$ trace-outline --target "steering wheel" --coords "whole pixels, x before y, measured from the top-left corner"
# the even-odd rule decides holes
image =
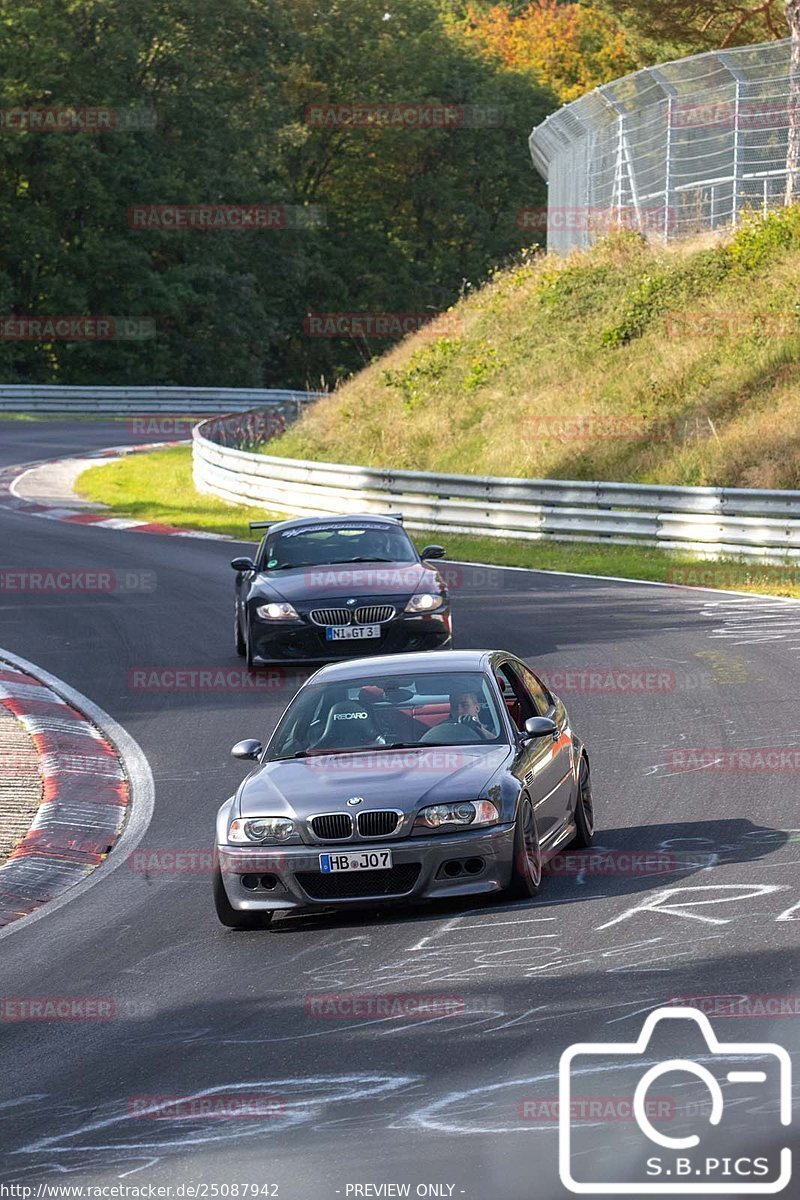
[[[443,738],[447,744],[462,744],[488,740],[488,736],[477,726],[464,724],[453,721],[446,721],[428,730],[420,739],[420,744],[438,741]]]

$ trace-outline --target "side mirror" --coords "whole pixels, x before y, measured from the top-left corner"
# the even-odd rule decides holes
[[[235,758],[243,760],[257,760],[263,751],[263,746],[261,742],[255,739],[245,739],[235,744],[231,751],[231,755]]]
[[[525,722],[523,738],[526,740],[557,735],[558,729],[556,725],[551,719],[538,716],[528,718]]]
[[[255,563],[250,557],[237,557],[231,561],[231,567],[238,572],[255,571]]]
[[[420,552],[420,557],[423,559],[441,559],[445,557],[445,549],[439,545],[429,545]]]

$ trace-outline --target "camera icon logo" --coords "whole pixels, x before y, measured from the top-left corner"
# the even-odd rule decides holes
[[[695,1009],[660,1008],[649,1014],[635,1043],[576,1043],[564,1050],[559,1063],[559,1171],[562,1184],[572,1193],[587,1195],[773,1195],[785,1189],[791,1178],[792,1156],[789,1146],[777,1146],[773,1137],[766,1148],[748,1155],[744,1137],[754,1135],[751,1116],[745,1133],[735,1120],[758,1102],[759,1126],[774,1112],[781,1126],[791,1125],[791,1059],[785,1048],[773,1043],[719,1042],[706,1015]],[[582,1127],[575,1117],[582,1104],[573,1091],[574,1079],[613,1078],[633,1100],[624,1107],[631,1116],[623,1132],[605,1127],[602,1118]],[[671,1040],[691,1034],[706,1047],[696,1058],[670,1057],[655,1061],[649,1045],[657,1028]],[[655,1082],[677,1099],[667,1105],[647,1098]],[[599,1117],[614,1109],[607,1099],[592,1101],[592,1111]],[[677,1116],[673,1134],[662,1126]],[[661,1129],[654,1124],[653,1116],[662,1120]],[[671,1075],[672,1085],[662,1080]]]

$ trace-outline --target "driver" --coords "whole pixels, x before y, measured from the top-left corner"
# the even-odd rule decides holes
[[[473,692],[464,692],[456,696],[453,708],[453,719],[459,724],[467,725],[481,732],[485,737],[490,738],[494,737],[494,733],[481,722],[480,715],[480,701],[478,695]]]

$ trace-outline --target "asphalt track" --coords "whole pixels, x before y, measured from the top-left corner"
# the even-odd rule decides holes
[[[684,747],[797,747],[800,607],[792,603],[554,575],[465,567],[455,589],[456,638],[461,647],[503,644],[542,669],[645,668],[674,674],[674,686],[634,694],[561,692],[592,753],[599,847],[673,854],[677,863],[660,874],[549,874],[537,902],[517,905],[500,901],[284,917],[263,933],[233,933],[216,924],[207,873],[139,872],[125,864],[69,904],[0,940],[0,997],[111,997],[116,1016],[105,1021],[0,1021],[0,1183],[276,1184],[279,1200],[315,1200],[355,1194],[352,1185],[444,1185],[443,1195],[510,1200],[567,1196],[558,1178],[556,1122],[521,1117],[520,1101],[558,1096],[558,1056],[573,1041],[633,1041],[647,1011],[677,996],[797,994],[800,885],[797,868],[797,771],[675,770],[669,750]],[[0,645],[42,666],[105,709],[137,740],[151,764],[156,784],[155,812],[142,847],[204,851],[211,843],[214,813],[245,770],[228,756],[235,739],[268,732],[293,689],[161,692],[130,687],[134,667],[241,667],[231,648],[232,545],[82,528],[0,510],[0,567],[156,572],[153,590],[62,596],[0,593]],[[463,999],[461,1014],[434,1019],[318,1018],[305,1008],[306,995],[333,992],[445,994]],[[25,462],[128,440],[117,425],[0,422],[0,463]],[[135,1118],[137,1096],[278,1096],[279,1115],[229,1119]],[[781,1143],[775,1108],[752,1095],[725,1116],[753,1154]],[[796,1017],[717,1021],[719,1036],[800,1047]],[[624,1163],[632,1126],[620,1123],[605,1157]]]

